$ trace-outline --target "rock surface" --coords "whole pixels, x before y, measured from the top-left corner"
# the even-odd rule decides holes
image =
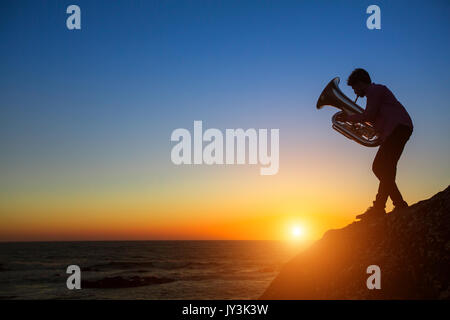
[[[421,201],[401,211],[389,214],[379,221],[365,221],[355,222],[341,229],[327,231],[322,239],[287,263],[264,293],[259,299],[450,299],[450,186],[427,200]],[[369,290],[365,282],[370,275],[365,271],[369,265],[378,265],[381,270],[381,289]]]

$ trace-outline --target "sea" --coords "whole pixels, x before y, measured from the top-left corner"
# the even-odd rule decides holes
[[[256,299],[262,294],[279,272],[283,265],[301,251],[302,247],[295,243],[280,241],[186,241],[117,241],[95,242],[28,242],[0,243],[0,299],[118,299],[122,300],[147,299],[152,300],[201,299]],[[67,280],[71,275],[66,270],[71,264],[80,267],[81,289],[68,289]]]

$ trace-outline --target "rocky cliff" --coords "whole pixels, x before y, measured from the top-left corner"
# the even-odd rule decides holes
[[[389,214],[381,220],[355,222],[341,229],[327,231],[322,239],[287,263],[260,299],[450,299],[450,186],[431,198],[417,203],[399,212]],[[381,289],[368,289],[366,282],[371,275],[366,272],[369,265],[376,265],[380,267],[381,281]]]

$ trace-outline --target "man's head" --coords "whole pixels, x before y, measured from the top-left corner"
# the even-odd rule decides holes
[[[348,78],[347,83],[350,87],[351,86],[357,96],[363,97],[366,95],[366,91],[368,87],[372,82],[370,77],[367,71],[361,68],[357,68],[352,72]]]

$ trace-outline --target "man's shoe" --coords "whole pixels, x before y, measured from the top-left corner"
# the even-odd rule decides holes
[[[391,213],[396,213],[402,211],[404,209],[409,207],[409,206],[405,201],[403,204],[395,206]]]
[[[369,219],[375,219],[384,217],[386,213],[384,208],[381,208],[369,207],[364,213],[356,216],[356,219],[366,220]]]

